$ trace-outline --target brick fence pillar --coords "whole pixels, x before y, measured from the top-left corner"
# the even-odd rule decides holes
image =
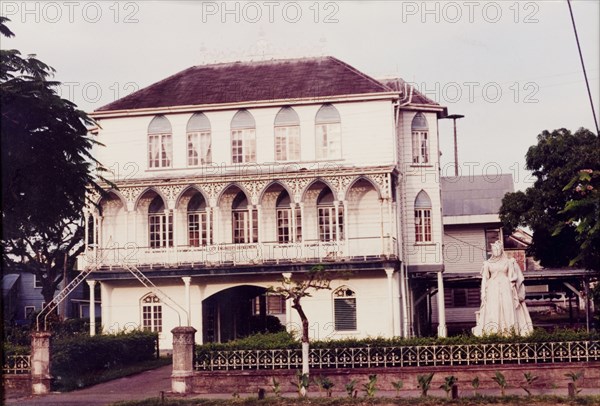
[[[171,378],[172,388],[172,392],[176,393],[185,394],[192,392],[192,386],[194,371],[193,365],[194,359],[195,334],[197,330],[189,326],[177,327],[172,330],[173,338],[173,368]]]
[[[50,392],[51,377],[50,372],[50,344],[51,332],[34,332],[32,335],[31,361],[32,393],[36,395],[46,394]]]

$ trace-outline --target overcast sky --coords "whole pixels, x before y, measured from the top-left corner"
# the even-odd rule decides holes
[[[524,154],[542,130],[565,127],[574,131],[581,126],[594,130],[594,124],[566,1],[508,1],[310,1],[204,2],[180,1],[82,2],[74,1],[38,2],[0,1],[0,13],[13,21],[8,24],[17,37],[2,40],[2,49],[15,48],[25,54],[33,53],[57,70],[56,79],[64,82],[62,93],[87,112],[193,65],[238,60],[325,55],[332,55],[376,78],[398,76],[415,83],[423,93],[448,107],[449,113],[466,115],[459,123],[459,159],[465,174],[471,169],[475,174],[503,172],[513,173],[517,188],[528,186],[524,165]],[[597,113],[599,106],[599,2],[595,0],[576,0],[572,3]],[[442,120],[440,134],[445,173],[453,174],[452,126],[450,120]]]

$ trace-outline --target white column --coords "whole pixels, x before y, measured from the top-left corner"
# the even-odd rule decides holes
[[[95,336],[96,330],[96,325],[95,302],[95,290],[96,280],[88,280],[86,281],[89,286],[90,291],[89,312],[90,328],[89,333],[90,331],[90,336]]]
[[[409,337],[409,331],[408,308],[408,299],[407,297],[408,293],[406,279],[406,267],[402,264],[400,271],[400,291],[402,303],[401,307],[402,309],[402,337],[407,338]]]
[[[388,312],[389,328],[388,333],[390,338],[394,336],[395,325],[394,314],[394,299],[393,295],[394,293],[393,284],[394,268],[385,268],[387,278],[388,290]]]
[[[255,206],[257,211],[257,235],[258,233],[257,239],[257,243],[261,243],[263,239],[262,236],[262,223],[263,219],[262,214],[262,209],[260,204]]]
[[[444,297],[445,299],[444,289],[443,276],[442,271],[438,271],[437,275],[438,289],[437,297],[438,313],[438,318],[439,322],[438,329],[438,337],[447,337],[447,331],[445,313],[445,306]]]
[[[182,277],[185,287],[185,300],[187,315],[187,326],[191,326],[191,304],[190,289],[191,277],[187,276],[186,277]]]
[[[204,315],[203,310],[203,302],[204,298],[205,286],[197,286],[196,288],[198,292],[198,302],[196,306],[199,316],[197,320],[198,330],[200,333],[198,337],[197,336],[197,341],[199,344],[203,344],[204,335],[203,320]]]
[[[333,202],[334,206],[334,222],[336,235],[335,242],[336,240],[336,245],[334,253],[336,257],[340,249],[340,237],[339,216],[339,201],[335,201]],[[322,257],[326,256],[326,252],[325,255],[320,254],[319,256]]]
[[[207,240],[207,246],[212,245],[211,230],[211,224],[212,220],[211,211],[212,207],[207,207],[206,210],[206,214],[207,220],[206,224]]]
[[[343,233],[344,245],[344,256],[350,256],[349,249],[348,227],[348,203],[345,199],[343,202],[342,200],[343,214],[343,222],[342,226],[344,231]]]
[[[392,233],[391,231],[391,227],[393,219],[392,201],[393,200],[389,197],[385,199],[387,203],[388,218],[387,237],[386,249],[387,249],[386,253],[391,255],[392,251],[392,248],[391,243],[392,245],[391,237]]]
[[[290,240],[292,243],[296,243],[296,213],[295,203],[290,203],[290,214],[291,218],[289,223],[291,228],[291,230],[289,230],[291,236]]]
[[[254,243],[253,234],[253,215],[254,207],[253,205],[249,205],[247,206],[248,212],[248,228],[245,232],[249,232],[249,236],[246,238],[246,242]]]
[[[85,221],[84,230],[84,245],[85,243],[84,253],[86,253],[87,255],[89,236],[89,213],[86,209],[86,211],[84,211],[84,223]]]
[[[218,206],[213,207],[213,244],[218,244],[221,242],[220,231],[219,223],[220,217],[220,211]]]
[[[382,197],[380,200],[379,198],[380,204],[380,235],[381,249],[381,253],[385,255],[386,253],[385,247],[384,232],[384,225],[383,206],[384,200]]]
[[[306,258],[305,247],[306,235],[306,231],[305,224],[306,226],[305,216],[304,203],[300,202],[302,203],[299,203],[301,222],[302,241],[301,242],[301,256],[302,258]]]

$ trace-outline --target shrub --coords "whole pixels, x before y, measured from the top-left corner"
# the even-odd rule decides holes
[[[377,390],[377,376],[376,374],[373,374],[369,375],[369,381],[365,384],[363,384],[363,387],[366,393],[366,397],[370,398],[374,397],[375,394]]]
[[[507,382],[505,377],[501,372],[497,371],[496,370],[495,375],[492,379],[493,380],[497,383],[501,390],[501,395],[505,397],[505,390],[507,386]]]
[[[446,397],[449,397],[450,392],[452,391],[452,387],[455,385],[458,380],[455,376],[451,375],[446,377],[445,376],[445,381],[440,387],[440,389],[443,389],[446,393]]]
[[[123,366],[154,358],[156,354],[156,347],[157,333],[135,331],[128,333],[123,333],[115,335],[101,335],[92,337],[81,335],[68,338],[62,338],[51,341],[52,350],[51,374],[58,379],[56,383],[59,387],[62,379],[68,380],[77,376],[116,367]]]

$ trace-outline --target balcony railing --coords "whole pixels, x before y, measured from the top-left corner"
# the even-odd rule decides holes
[[[94,263],[101,267],[119,267],[124,263],[138,266],[161,267],[188,265],[194,266],[250,265],[263,264],[279,264],[304,262],[364,261],[380,258],[394,258],[398,256],[396,239],[392,237],[379,238],[373,237],[327,242],[323,242],[316,240],[309,240],[298,243],[281,244],[272,242],[268,242],[244,244],[219,244],[200,246],[180,246],[155,248],[138,246],[133,243],[128,243],[122,246],[115,244],[106,248],[98,248],[90,247],[86,253],[80,257],[79,269],[84,269]]]
[[[570,362],[591,362],[600,360],[600,341],[571,341],[566,342],[501,343],[489,344],[443,345],[412,346],[311,349],[309,355],[309,366],[316,369],[339,368],[414,367],[462,366],[481,365],[531,364]],[[195,371],[206,371],[253,370],[262,369],[300,369],[302,364],[301,349],[247,350],[209,351],[197,349],[195,360]]]

